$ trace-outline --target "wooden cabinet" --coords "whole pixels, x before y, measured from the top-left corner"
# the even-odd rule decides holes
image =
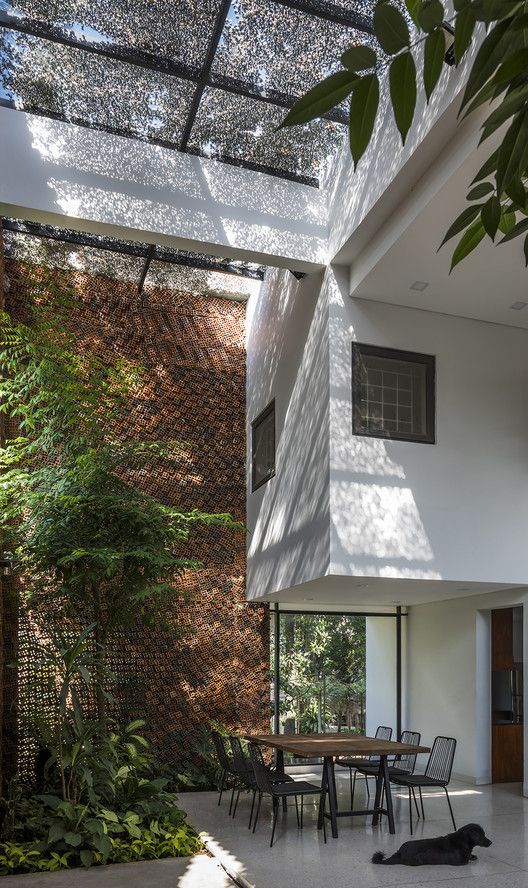
[[[496,671],[513,669],[514,665],[513,654],[513,608],[505,608],[491,611],[492,664],[492,671]]]
[[[523,724],[518,724],[492,725],[492,783],[523,781]]]

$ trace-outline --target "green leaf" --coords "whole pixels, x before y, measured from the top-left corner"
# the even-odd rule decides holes
[[[513,203],[517,207],[521,210],[525,210],[527,202],[527,196],[525,187],[520,177],[512,180],[506,190],[506,193]]]
[[[64,834],[64,841],[68,844],[74,847],[78,847],[81,843],[82,837],[79,833],[75,833],[70,831]]]
[[[509,236],[515,226],[516,221],[516,217],[514,212],[506,212],[503,210],[501,214],[501,218],[499,224],[499,228],[502,233],[505,234],[508,240],[511,239]]]
[[[528,49],[523,48],[508,57],[498,68],[491,81],[495,85],[505,84],[514,80],[519,74],[523,74],[528,67]]]
[[[443,4],[438,0],[424,0],[418,14],[418,22],[421,28],[426,32],[431,32],[442,24],[445,15]],[[445,53],[445,37],[444,39],[444,55]]]
[[[426,37],[425,44],[424,57],[423,78],[427,101],[428,102],[437,84],[441,74],[445,55],[445,39],[442,30],[435,30]]]
[[[294,104],[277,129],[306,123],[315,118],[320,117],[329,111],[349,95],[352,90],[357,77],[353,72],[346,70],[331,75],[319,83]]]
[[[501,206],[499,198],[495,195],[492,195],[482,208],[481,215],[482,223],[486,232],[493,241],[495,238],[500,220],[501,216]]]
[[[341,64],[345,67],[352,71],[356,71],[363,70],[375,67],[377,60],[376,52],[371,48],[365,45],[353,45],[341,55]]]
[[[496,171],[499,150],[497,149],[485,162],[481,167],[474,178],[471,184],[474,184],[482,179],[486,178]]]
[[[87,868],[93,865],[94,859],[94,855],[92,851],[86,849],[80,850],[80,857],[82,865]]]
[[[528,156],[528,112],[521,116],[515,117],[500,145],[498,154],[496,179],[497,183],[497,193],[500,194],[510,183],[513,178],[517,178],[524,170]]]
[[[418,26],[418,13],[421,7],[422,0],[405,0],[405,5],[414,24]]]
[[[524,248],[525,262],[525,266],[528,266],[528,234],[524,241]]]
[[[410,38],[407,24],[402,14],[396,7],[384,2],[377,5],[374,10],[373,19],[373,26],[376,37],[383,50],[388,54],[392,55],[398,52],[410,44]]]
[[[60,823],[53,823],[49,830],[48,837],[48,843],[53,844],[60,840],[64,837],[64,826]]]
[[[458,66],[471,42],[476,22],[475,16],[472,8],[467,6],[459,12],[456,18],[455,26],[454,47],[455,59]]]
[[[490,183],[482,183],[477,185],[469,192],[466,199],[471,201],[480,199],[484,197],[490,193],[494,191],[494,186]]]
[[[350,109],[350,126],[349,133],[351,154],[354,160],[354,169],[355,169],[371,138],[379,101],[379,82],[376,74],[370,74],[360,78],[356,82],[352,95]]]
[[[505,236],[501,239],[500,243],[504,243],[514,239],[527,231],[528,231],[528,219],[526,218],[513,225],[506,231]],[[508,215],[512,216],[515,219],[514,213]]]
[[[460,214],[450,227],[438,249],[439,249],[448,241],[457,234],[464,230],[480,214],[483,204],[466,207]]]
[[[453,254],[451,264],[450,272],[465,258],[475,249],[484,237],[486,232],[481,221],[479,220],[469,227],[460,240]]]
[[[390,92],[396,123],[404,144],[413,119],[416,102],[416,69],[413,57],[409,51],[395,57],[391,63],[389,72]]]
[[[508,39],[507,49],[511,51],[511,34],[508,35],[508,22],[500,22],[489,32],[480,47],[471,69],[461,105],[461,111],[467,106],[469,102],[484,85],[500,63],[504,54],[503,40]]]

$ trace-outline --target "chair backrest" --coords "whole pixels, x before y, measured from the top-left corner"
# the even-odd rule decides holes
[[[387,726],[381,726],[381,725],[377,727],[375,734],[375,739],[385,740],[390,741],[392,736],[392,728]],[[372,755],[368,757],[370,761],[379,761],[379,755]]]
[[[261,749],[257,745],[250,743],[248,746],[249,757],[254,773],[258,789],[262,792],[272,794],[272,785],[267,767],[265,765]]]
[[[453,738],[441,736],[436,736],[425,771],[425,776],[433,779],[441,783],[449,783],[451,777],[451,773],[457,741]]]
[[[234,766],[237,773],[242,780],[251,780],[253,773],[248,760],[245,754],[239,737],[230,735],[229,740],[231,747]]]
[[[231,770],[232,766],[227,753],[222,735],[218,731],[212,730],[211,735],[220,767],[227,771]]]
[[[400,770],[410,775],[413,774],[416,765],[417,755],[418,754],[408,753],[396,756],[395,766]],[[417,746],[419,745],[421,738],[421,733],[406,730],[401,733],[400,742],[410,745]]]

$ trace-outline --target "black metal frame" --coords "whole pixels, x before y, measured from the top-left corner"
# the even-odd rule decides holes
[[[436,419],[435,396],[436,361],[435,356],[431,355],[361,343],[352,342],[352,431],[354,435],[415,443],[435,444],[436,440],[435,417]],[[426,371],[425,382],[425,433],[420,435],[383,430],[373,430],[365,426],[361,416],[361,364],[362,356],[373,356],[423,365]]]
[[[168,57],[116,44],[90,42],[45,22],[31,19],[21,19],[5,13],[0,14],[0,27],[64,45],[74,49],[155,71],[195,83],[196,87],[179,144],[169,141],[134,134],[118,127],[95,123],[30,106],[21,110],[96,130],[202,156],[201,151],[189,149],[188,145],[192,130],[204,91],[208,86],[286,109],[291,107],[299,97],[276,90],[262,91],[255,85],[231,77],[212,73],[212,69],[231,4],[231,0],[223,0],[217,15],[205,60],[200,67],[179,63]],[[329,0],[273,0],[276,4],[301,11],[306,14],[368,33],[373,34],[372,22],[364,15],[352,12]],[[315,187],[319,185],[316,179],[222,154],[215,158],[223,162]],[[325,119],[345,125],[347,121],[346,115],[337,109],[324,115]],[[0,104],[14,108],[14,103],[0,99]]]
[[[254,492],[275,476],[276,440],[275,415],[275,399],[273,399],[266,407],[251,423],[251,461],[252,459],[251,471],[252,483],[251,492]],[[258,427],[270,414],[273,414],[273,438],[274,460],[273,469],[257,482],[256,479],[256,451],[255,432]]]
[[[141,295],[151,262],[155,260],[175,265],[219,272],[235,276],[258,280],[264,280],[265,267],[251,268],[243,264],[235,266],[228,265],[229,259],[225,263],[215,257],[176,250],[157,245],[124,241],[114,238],[66,229],[56,228],[44,224],[7,218],[2,218],[3,231],[9,231],[81,246],[85,246],[123,255],[141,257],[145,259],[137,284],[138,295]]]

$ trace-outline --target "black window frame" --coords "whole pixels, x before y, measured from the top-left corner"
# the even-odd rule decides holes
[[[415,443],[436,444],[436,359],[434,355],[353,342],[352,347],[352,431],[354,435]],[[362,357],[368,355],[380,358],[384,358],[418,364],[425,366],[425,420],[426,430],[424,435],[416,435],[387,430],[373,431],[365,427],[361,417],[361,369],[360,364]]]
[[[255,419],[251,422],[251,453],[252,465],[251,469],[252,479],[252,492],[256,491],[275,476],[276,462],[276,436],[275,413],[275,399],[273,399]],[[271,414],[273,414],[273,469],[256,483],[256,457],[255,434],[256,428]]]

